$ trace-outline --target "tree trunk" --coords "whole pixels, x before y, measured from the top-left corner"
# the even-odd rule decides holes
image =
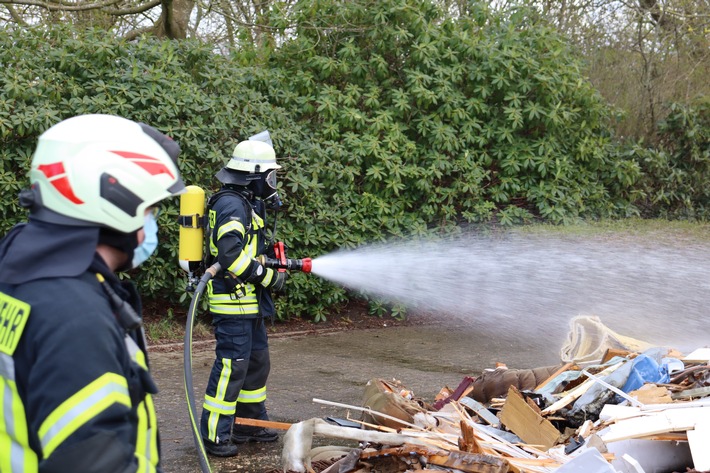
[[[155,36],[162,38],[177,39],[186,39],[187,35],[190,16],[195,4],[195,0],[162,0],[162,10],[160,19],[156,22],[154,32]]]

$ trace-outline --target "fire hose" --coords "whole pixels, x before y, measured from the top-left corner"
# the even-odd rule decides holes
[[[187,315],[184,343],[184,384],[189,415],[193,437],[198,454],[200,468],[203,473],[211,473],[211,469],[201,435],[195,402],[192,372],[192,338],[195,316],[202,295],[208,283],[221,269],[220,263],[216,263],[207,269],[199,281],[194,291]],[[269,258],[262,255],[257,259],[263,266],[281,271],[294,270],[310,273],[312,268],[312,258],[296,259],[287,259],[285,253],[285,248],[282,242],[278,242],[274,246],[276,258]]]
[[[197,417],[194,394],[192,371],[192,335],[196,310],[199,305],[201,296],[209,280],[214,277],[221,268],[220,263],[216,263],[207,269],[197,285],[192,298],[187,315],[186,327],[184,341],[184,385],[186,392],[187,402],[193,437],[198,454],[200,466],[203,473],[211,473],[211,470],[201,435]]]

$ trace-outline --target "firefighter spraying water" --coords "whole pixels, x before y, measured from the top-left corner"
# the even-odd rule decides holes
[[[269,442],[277,440],[277,435],[267,429],[233,425],[235,416],[259,420],[268,420],[265,407],[266,385],[270,364],[264,318],[274,316],[275,307],[271,298],[271,291],[281,291],[290,271],[312,272],[311,258],[289,259],[283,242],[273,241],[276,233],[276,217],[271,235],[271,241],[267,241],[266,222],[266,209],[278,210],[282,204],[276,192],[276,160],[268,132],[263,132],[237,145],[228,164],[215,176],[224,186],[206,202],[205,192],[197,186],[189,186],[180,203],[180,228],[179,265],[188,275],[187,290],[193,294],[187,316],[184,346],[184,382],[190,420],[202,472],[211,472],[207,454],[225,457],[237,455],[237,444],[247,442]],[[192,378],[192,331],[201,298],[207,288],[217,341],[215,361],[207,388],[201,420],[197,416]]]

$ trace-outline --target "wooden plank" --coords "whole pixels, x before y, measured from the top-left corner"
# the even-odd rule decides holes
[[[478,442],[475,436],[475,433],[473,429],[464,419],[460,421],[461,436],[459,439],[459,450],[469,453],[483,453],[483,449]]]
[[[561,433],[547,420],[530,407],[524,398],[514,386],[510,386],[506,401],[499,415],[502,423],[525,442],[534,445],[540,445],[547,449],[555,445],[558,441]]]
[[[246,418],[235,417],[235,424],[249,426],[262,427],[275,429],[280,430],[288,430],[293,424],[280,422],[254,419]]]
[[[703,387],[690,389],[686,390],[676,393],[671,394],[671,398],[674,400],[678,400],[698,398],[702,398],[710,395],[710,386],[705,386]]]

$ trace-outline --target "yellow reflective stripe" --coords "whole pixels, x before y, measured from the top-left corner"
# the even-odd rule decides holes
[[[248,305],[225,305],[210,305],[210,312],[215,314],[226,315],[232,315],[236,316],[241,315],[253,315],[259,313],[259,309],[258,304]]]
[[[86,423],[111,406],[116,403],[131,407],[127,381],[124,377],[114,373],[105,373],[66,400],[51,413],[41,425],[38,433],[45,458],[49,457],[54,450],[67,438]]]
[[[252,261],[251,257],[247,251],[243,250],[234,262],[229,266],[228,271],[232,272],[238,276],[242,274],[247,268]]]
[[[145,354],[140,348],[134,340],[127,334],[124,338],[124,342],[132,361],[133,361],[146,371],[148,371],[148,368]]]
[[[274,278],[276,271],[270,268],[267,268],[266,272],[266,276],[264,278],[261,282],[261,284],[265,287],[269,285]]]
[[[256,258],[257,252],[257,243],[258,243],[256,235],[251,235],[247,243],[247,249],[248,253],[252,258]]]
[[[221,304],[225,305],[229,304],[244,305],[249,305],[257,301],[256,295],[252,293],[252,295],[240,297],[236,302],[229,294],[215,294],[210,296],[209,299],[210,304],[220,305]]]
[[[211,412],[216,412],[220,414],[227,415],[231,415],[235,414],[237,401],[228,402],[228,401],[218,399],[214,397],[206,395],[204,400],[203,407],[207,410]]]
[[[209,250],[211,255],[216,257],[218,254],[218,250],[212,238],[212,231],[208,237],[209,239]]]
[[[38,471],[38,460],[34,451],[29,447],[28,436],[28,428],[23,404],[17,390],[14,373],[14,362],[9,355],[0,352],[0,453],[0,472],[17,473],[34,472]]]
[[[265,225],[264,220],[260,217],[253,210],[252,212],[252,224],[255,230],[256,229],[260,229],[264,227]]]
[[[229,380],[232,372],[231,359],[223,358],[222,361],[223,366],[221,371],[219,381],[218,381],[214,400],[223,400],[225,396]],[[217,424],[219,419],[219,414],[216,412],[210,412],[208,419],[208,438],[213,441],[216,439]]]
[[[254,235],[250,235],[246,242],[242,251],[236,260],[229,266],[228,270],[239,276],[246,270],[256,256],[257,251],[257,239]]]
[[[145,354],[142,350],[138,350],[140,351],[136,352],[134,361],[142,368],[148,372],[148,368]]]
[[[145,401],[148,412],[149,424],[149,432],[148,436],[150,443],[150,453],[151,465],[157,466],[159,462],[159,450],[158,427],[157,417],[152,395],[148,394]]]
[[[135,455],[138,460],[138,472],[154,472],[158,463],[159,458],[155,411],[151,395],[147,394],[143,402],[141,402],[137,410],[138,418],[138,429],[136,441],[136,448]]]
[[[12,355],[16,348],[30,313],[30,306],[26,303],[0,292],[0,353],[4,353],[8,355]]]
[[[250,390],[241,390],[238,396],[237,402],[241,403],[257,403],[262,402],[266,400],[266,386],[258,389],[249,391]]]
[[[241,221],[237,220],[230,220],[223,225],[218,229],[217,236],[217,242],[226,234],[233,231],[239,233],[242,237],[245,233],[245,228]]]

